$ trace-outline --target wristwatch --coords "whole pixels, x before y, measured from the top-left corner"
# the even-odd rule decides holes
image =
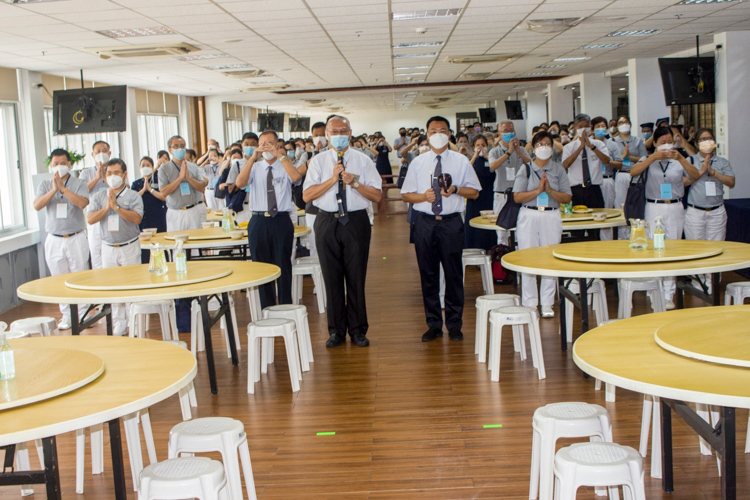
[[[116,205],[114,209],[115,212],[116,210],[116,212],[120,210],[118,209],[122,208],[118,205]]]
[[[597,149],[596,145],[594,144],[592,144],[590,148],[591,148],[592,151],[596,151]]]
[[[361,185],[356,181],[355,181],[352,186],[355,189],[359,189],[357,188]]]

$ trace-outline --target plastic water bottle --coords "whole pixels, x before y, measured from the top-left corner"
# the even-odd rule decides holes
[[[183,248],[183,242],[179,239],[176,244],[175,257],[175,266],[177,274],[183,274],[187,273],[186,254]]]
[[[654,250],[665,250],[665,233],[663,225],[661,216],[657,216],[655,219],[655,226],[653,238],[653,246]]]
[[[13,350],[6,339],[5,329],[7,328],[7,324],[3,322],[0,322],[0,381],[14,380],[15,376],[15,367]]]
[[[232,217],[229,209],[225,207],[222,211],[223,212],[222,217],[222,232],[228,232],[232,230],[234,225]]]

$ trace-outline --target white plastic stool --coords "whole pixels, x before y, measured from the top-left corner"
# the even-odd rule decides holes
[[[192,417],[191,407],[197,408],[197,401],[193,381],[190,382],[178,392],[179,396],[180,404],[183,416],[183,420],[190,420]],[[165,341],[168,343],[179,346],[187,350],[187,343],[183,341]]]
[[[462,256],[481,254],[482,255],[486,254],[486,252],[484,249],[476,248],[464,248],[462,251]]]
[[[624,278],[618,280],[619,294],[619,303],[618,318],[622,319],[631,317],[632,305],[632,293],[638,291],[647,291],[651,300],[652,308],[654,312],[662,312],[666,311],[663,297],[664,297],[663,282],[658,278]]]
[[[179,500],[197,498],[204,500],[228,500],[227,482],[221,462],[202,457],[192,457],[190,458],[176,458],[152,465],[143,470],[141,477],[141,483],[138,493],[138,500]]]
[[[490,310],[500,307],[511,306],[520,306],[520,296],[513,294],[491,294],[477,297],[475,305],[476,309],[475,352],[478,356],[478,362],[482,363],[486,362],[487,341],[488,318]],[[521,352],[521,359],[526,359],[525,347],[525,343],[520,343],[518,337],[518,327],[514,326],[513,331],[514,348],[516,352]]]
[[[241,462],[248,498],[255,499],[256,495],[247,438],[242,421],[224,417],[209,417],[196,419],[178,424],[170,430],[168,449],[170,459],[176,458],[182,453],[208,453],[217,452],[221,454],[231,499],[242,499],[243,495],[240,474],[240,462]]]
[[[577,490],[580,486],[609,487],[610,499],[619,498],[618,486],[622,486],[624,499],[632,500],[646,500],[644,480],[644,471],[641,456],[633,448],[612,443],[575,443],[558,451],[554,458],[555,500],[575,500]]]
[[[49,317],[32,317],[14,321],[10,325],[9,329],[17,333],[37,334],[46,337],[50,336],[54,333],[59,334],[55,318]]]
[[[313,358],[307,311],[304,305],[285,304],[266,307],[263,312],[264,319],[275,318],[287,319],[295,321],[301,362],[302,371],[309,371],[310,367],[310,363],[314,361]],[[266,352],[262,354],[262,362],[265,353],[265,361],[261,367],[261,372],[266,373],[266,364],[268,356],[267,345],[273,342],[271,338],[263,341]]]
[[[490,340],[488,368],[491,372],[491,381],[499,381],[501,342],[502,327],[507,325],[520,326],[518,335],[520,344],[525,345],[523,325],[528,325],[530,343],[533,366],[537,368],[539,380],[546,378],[539,328],[539,318],[536,308],[520,306],[508,306],[490,310]],[[524,356],[525,346],[522,350],[522,360]]]
[[[651,470],[650,475],[654,478],[661,478],[661,405],[659,397],[644,394],[643,398],[642,421],[639,449],[640,455],[645,458],[647,456],[649,431],[651,421],[653,421],[651,459]]]
[[[616,402],[616,386],[606,382],[605,387],[605,402]],[[619,319],[613,319],[604,321],[598,324],[598,326],[601,326],[619,321]],[[601,390],[601,380],[596,379],[595,384],[595,390],[597,391]]]
[[[325,289],[321,267],[317,257],[302,257],[296,259],[292,267],[292,298],[293,304],[299,304],[302,297],[303,285],[303,276],[307,275],[311,275],[315,286],[317,290],[317,297],[319,313],[321,314],[325,313],[326,305],[326,298]]]
[[[262,318],[259,290],[257,287],[253,287],[246,289],[246,293],[251,314],[251,318],[253,321],[257,321]]]
[[[744,301],[744,299],[750,297],[750,281],[743,282],[736,282],[727,285],[725,291],[725,305],[742,305]]]
[[[31,470],[27,445],[25,442],[16,444],[15,461],[15,468],[19,471],[27,471]],[[37,439],[35,443],[40,464],[44,467],[44,459],[41,439]],[[21,496],[28,496],[34,494],[33,485],[21,485]],[[24,334],[27,338],[30,334]]]
[[[552,500],[553,487],[553,470],[556,441],[561,438],[588,438],[592,441],[612,442],[612,435],[610,419],[608,411],[599,405],[577,402],[550,404],[539,408],[534,412],[532,427],[533,427],[530,488],[529,499]]]
[[[587,291],[592,308],[594,312],[597,326],[601,326],[604,322],[609,320],[605,283],[600,279],[595,279],[588,288]],[[572,342],[573,322],[573,303],[565,298],[566,315],[567,339],[570,344]],[[572,293],[580,294],[580,289],[578,280],[571,280],[567,287]]]
[[[191,352],[196,356],[196,352],[201,352],[205,350],[205,342],[201,307],[197,299],[194,299],[191,304]],[[234,331],[235,344],[237,351],[241,350],[239,331],[236,320],[236,314],[232,295],[229,295],[230,310]],[[227,356],[229,359],[231,356],[231,350],[229,344],[229,339],[226,328],[225,317],[222,315],[220,326],[221,331],[223,332],[226,344]]]
[[[468,253],[462,253],[462,262],[464,277],[465,279],[465,268],[470,265],[479,267],[482,279],[484,294],[489,295],[494,294],[494,284],[493,282],[491,260],[489,256],[484,254]]]
[[[130,313],[128,323],[130,337],[144,338],[147,327],[145,320],[147,315],[152,314],[159,314],[161,325],[163,340],[179,340],[176,323],[175,306],[173,300],[163,300],[165,301],[143,302],[130,304]]]
[[[283,337],[286,350],[292,388],[293,392],[298,392],[300,388],[299,382],[301,378],[300,359],[297,351],[296,326],[294,321],[283,319],[262,319],[248,324],[248,393],[254,394],[254,383],[260,381],[261,365],[261,351],[259,343],[260,339],[266,338]]]
[[[4,332],[6,336],[6,340],[23,338],[27,338],[31,336],[31,334],[27,332],[18,332],[11,330],[7,330]]]

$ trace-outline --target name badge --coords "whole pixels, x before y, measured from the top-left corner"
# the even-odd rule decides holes
[[[56,218],[59,219],[67,219],[67,210],[68,206],[67,203],[58,203],[56,206]]]
[[[110,215],[107,217],[107,221],[108,231],[111,232],[117,232],[119,231],[119,227],[120,219],[119,215]]]
[[[191,194],[190,191],[190,184],[187,182],[182,182],[180,185],[181,194],[184,196],[187,196]]]
[[[537,206],[540,207],[545,207],[549,205],[549,195],[545,192],[540,194],[539,194],[537,198]]]
[[[511,167],[507,167],[505,168],[506,172],[506,181],[514,181],[516,175],[515,168]]]
[[[605,175],[606,173],[606,166],[603,162],[601,165],[602,170],[602,174]]]
[[[716,185],[714,182],[706,182],[705,185],[706,196],[712,197],[717,196],[717,192]]]
[[[630,166],[631,162],[629,158],[624,158],[622,162],[623,166]]]
[[[98,190],[98,192],[106,191],[109,188],[101,187]]]
[[[668,183],[663,183],[661,184],[660,185],[660,193],[661,199],[672,199],[672,185]]]

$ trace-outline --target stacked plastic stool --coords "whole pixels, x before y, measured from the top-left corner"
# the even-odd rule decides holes
[[[742,305],[745,299],[750,297],[750,281],[746,281],[744,282],[736,282],[727,285],[725,291],[725,305]]]
[[[595,279],[589,287],[587,292],[594,312],[597,326],[601,325],[605,322],[609,320],[608,307],[605,282],[600,279]],[[566,313],[566,326],[568,334],[567,339],[569,343],[572,342],[573,322],[573,303],[566,299],[565,301]],[[580,294],[580,288],[577,280],[572,280],[566,287],[573,293]]]
[[[54,333],[59,334],[57,327],[57,323],[55,319],[51,317],[32,317],[18,320],[11,323],[9,329],[17,334],[26,333],[30,335],[35,334],[46,337],[50,336]]]
[[[321,314],[325,313],[326,305],[326,298],[324,282],[320,263],[317,257],[302,257],[296,259],[292,267],[292,300],[293,304],[299,304],[302,297],[303,285],[303,276],[307,275],[311,275],[317,292],[317,298],[319,313]]]
[[[520,296],[513,294],[491,294],[477,297],[475,304],[476,310],[475,354],[478,354],[478,361],[482,363],[486,362],[488,321],[489,312],[493,309],[500,307],[513,306],[520,306]],[[514,348],[515,352],[521,352],[521,359],[526,359],[525,347],[525,343],[519,342],[519,327],[513,326],[513,334]]]
[[[227,491],[227,480],[224,473],[224,468],[220,462],[201,457],[172,459],[149,466],[142,471],[138,499],[143,500],[178,500],[196,498],[203,500],[230,500]]]
[[[654,312],[662,312],[666,311],[665,305],[663,297],[664,292],[662,280],[658,278],[624,278],[618,280],[619,294],[619,301],[618,318],[622,319],[631,317],[632,305],[632,296],[635,291],[647,291],[651,300],[652,308]]]
[[[605,402],[615,402],[616,398],[616,386],[606,382],[605,387]],[[619,321],[619,319],[612,319],[601,322],[597,326],[601,326]],[[597,379],[595,383],[595,390],[597,391],[601,390],[601,380]]]
[[[521,358],[525,360],[525,342],[523,330],[524,325],[528,326],[533,366],[537,368],[539,380],[546,378],[539,326],[539,318],[536,308],[520,306],[508,306],[494,309],[490,311],[490,342],[488,368],[491,373],[491,381],[499,381],[501,344],[501,335],[503,326],[518,326],[518,340],[521,347]]]
[[[176,317],[174,301],[172,300],[134,303],[130,305],[128,325],[130,337],[144,338],[148,326],[146,321],[149,314],[159,314],[161,325],[163,340],[178,340],[178,332],[176,324]]]
[[[286,319],[269,318],[257,321],[248,324],[248,393],[254,394],[254,386],[260,379],[262,360],[260,343],[261,339],[271,339],[281,336],[284,340],[289,368],[291,383],[293,392],[298,392],[300,388],[301,373],[300,360],[297,347],[298,346],[295,321]]]
[[[464,249],[462,256],[462,264],[464,275],[465,277],[465,268],[468,266],[478,266],[480,269],[482,280],[483,288],[485,295],[489,295],[494,294],[494,285],[493,281],[491,260],[489,256],[485,254],[483,250],[479,249]]]
[[[197,400],[193,381],[190,381],[187,386],[183,387],[179,392],[179,396],[180,404],[183,416],[183,420],[190,420],[192,417],[191,407],[197,408]],[[166,342],[183,348],[187,350],[187,343],[183,341],[168,341]]]
[[[314,360],[313,355],[309,327],[307,310],[304,305],[284,304],[266,307],[263,311],[263,319],[273,318],[288,319],[294,321],[296,325],[297,338],[300,355],[302,371],[309,371],[310,365]],[[267,370],[266,365],[269,358],[268,350],[274,339],[268,339],[263,341],[263,348],[266,352],[262,353],[262,363],[261,370],[264,374]]]

